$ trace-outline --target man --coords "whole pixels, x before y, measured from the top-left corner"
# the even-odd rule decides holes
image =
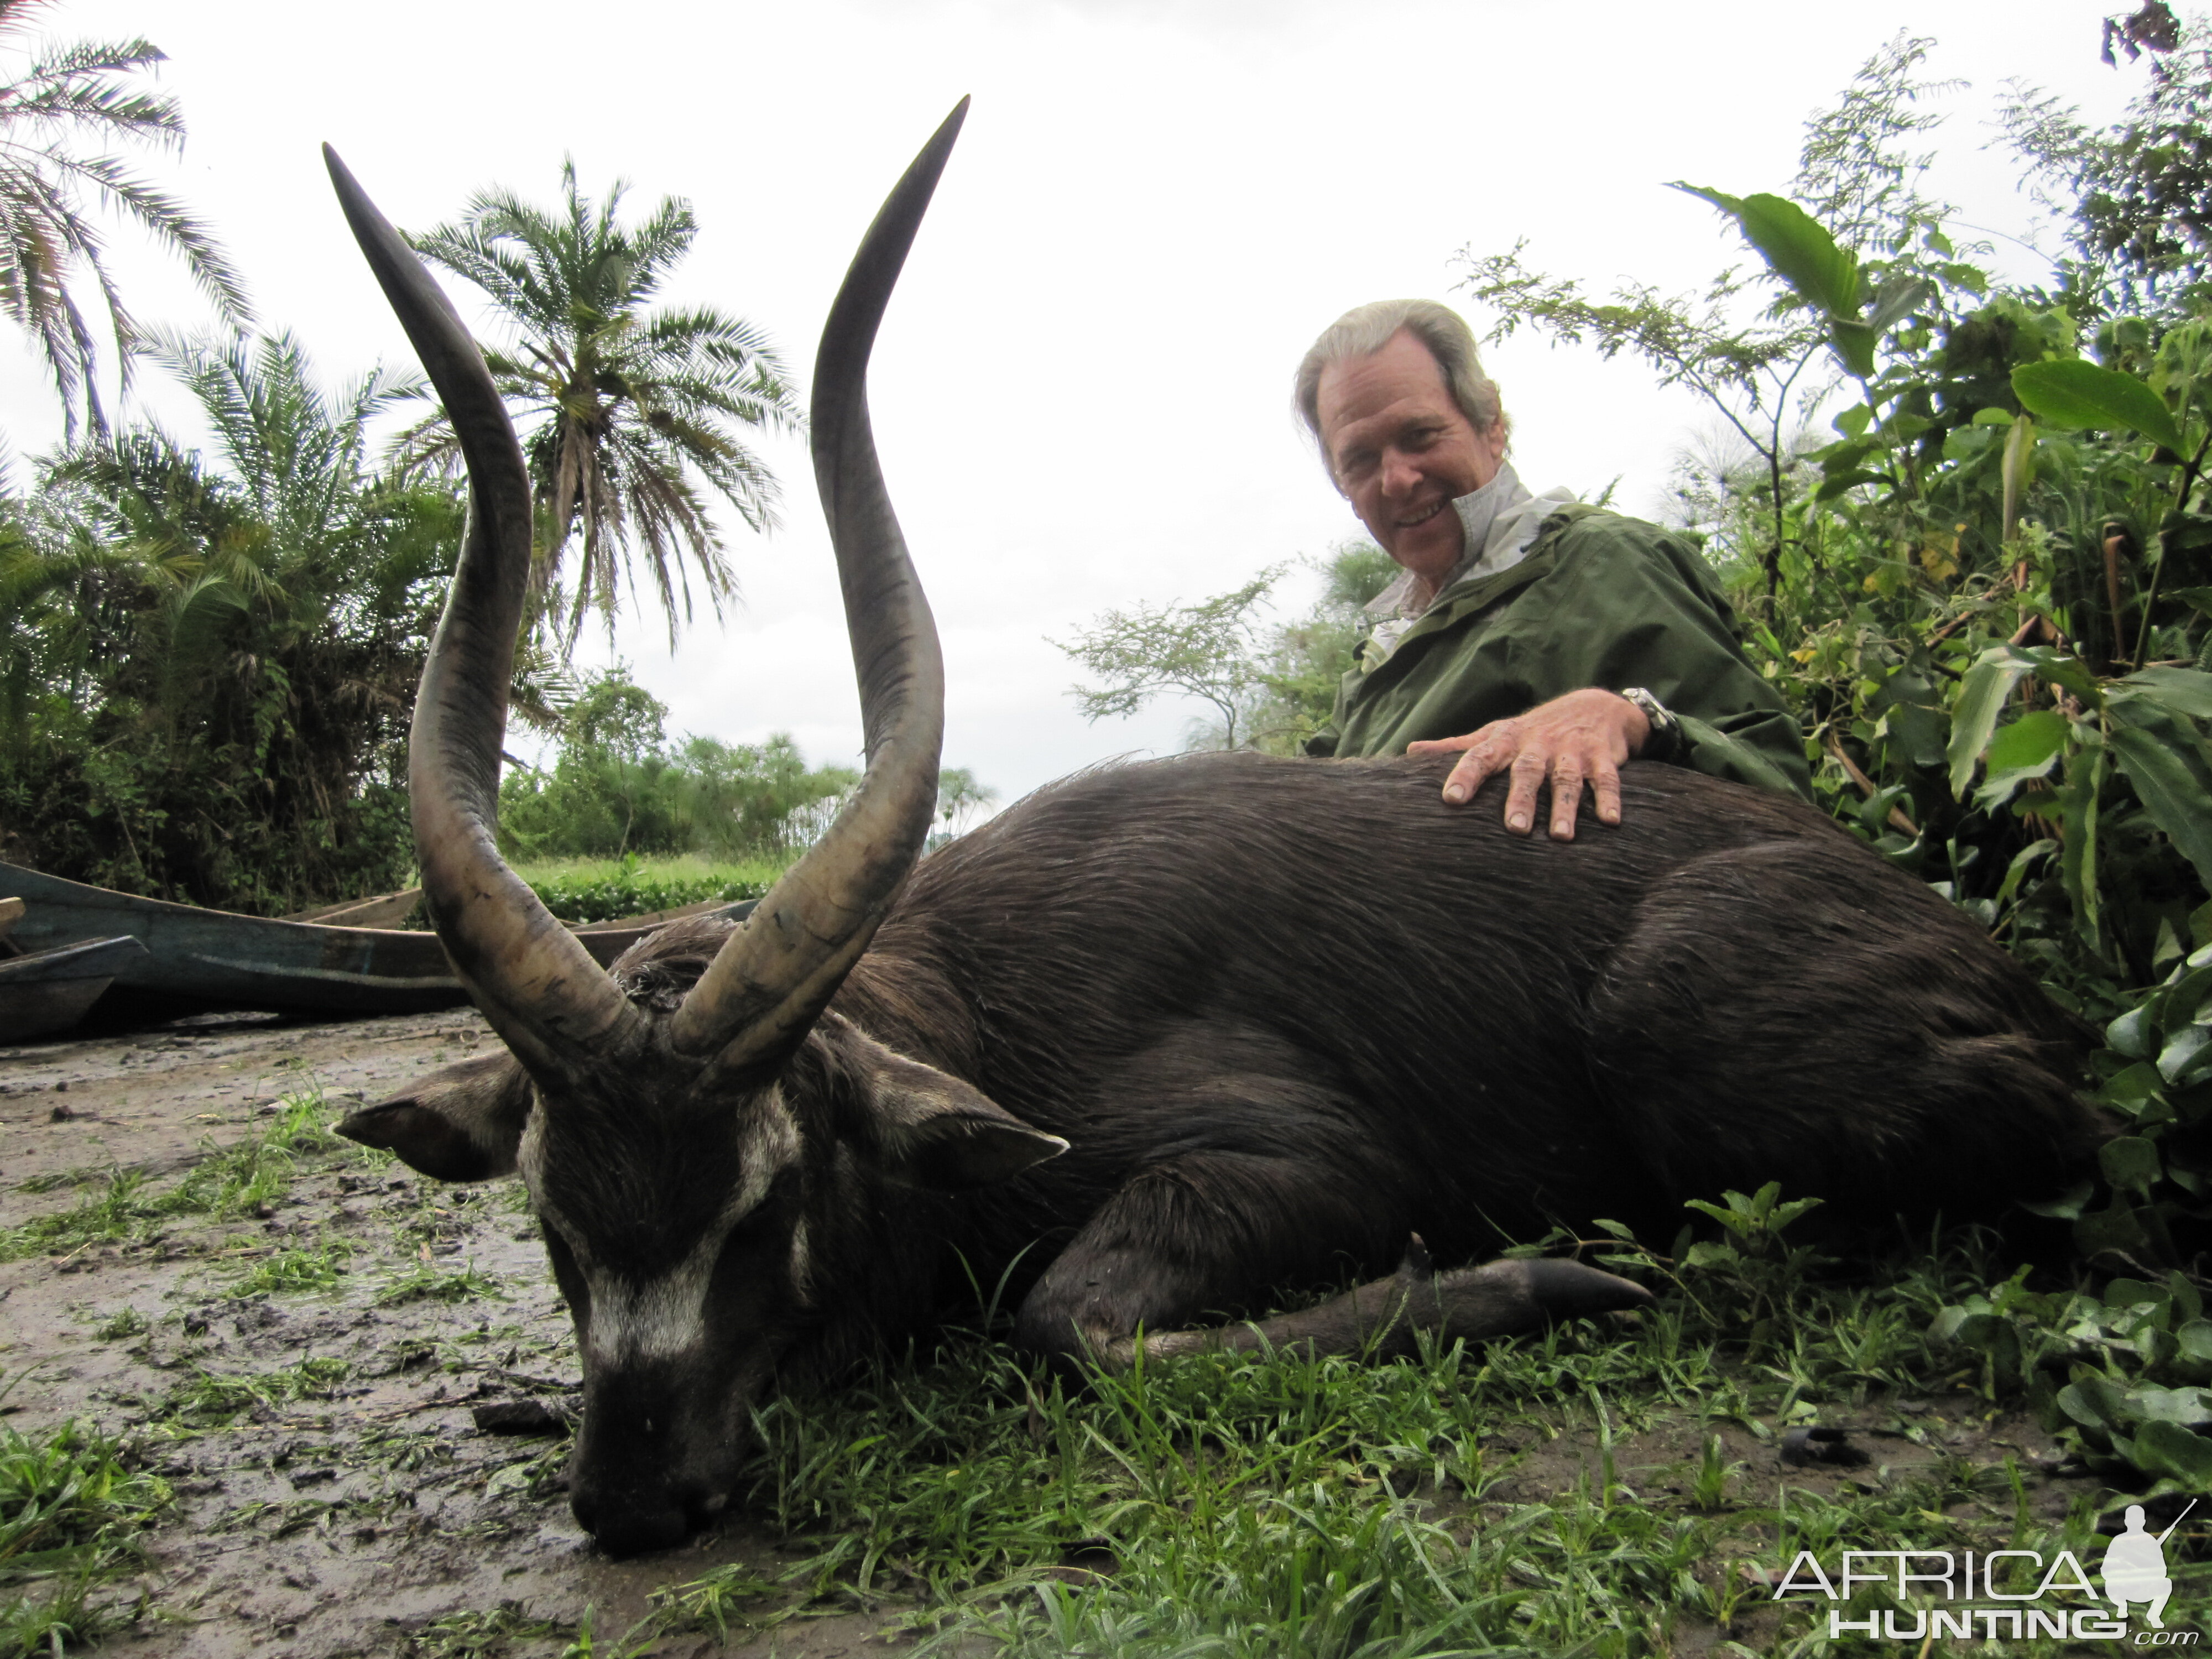
[[[1660,527],[1577,504],[1564,492],[1532,496],[1505,459],[1510,428],[1465,322],[1441,304],[1383,301],[1350,311],[1319,338],[1297,371],[1297,403],[1338,488],[1404,574],[1369,608],[1379,623],[1341,686],[1333,723],[1307,745],[1320,756],[1462,751],[1443,791],[1447,802],[1465,804],[1493,773],[1509,775],[1504,817],[1516,834],[1533,830],[1540,787],[1549,784],[1551,836],[1571,840],[1585,786],[1601,823],[1620,822],[1619,766],[1638,755],[1809,797],[1809,775],[1796,719],[1742,654],[1729,605],[1693,547]]]

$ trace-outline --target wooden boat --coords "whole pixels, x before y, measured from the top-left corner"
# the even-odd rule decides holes
[[[145,946],[136,937],[123,935],[0,958],[0,1045],[63,1033],[75,1028],[109,988],[115,976],[146,955]]]
[[[23,900],[13,895],[0,898],[0,1043],[13,1043],[72,1029],[107,988],[118,970],[145,953],[143,945],[129,935],[27,952],[9,937],[27,910]]]
[[[103,1024],[227,1007],[323,1015],[377,1015],[419,1012],[457,1006],[468,1000],[434,933],[255,917],[118,893],[0,862],[0,892],[17,895],[26,904],[13,936],[20,947],[31,951],[126,935],[143,945],[143,957],[120,964],[95,1012]],[[606,964],[674,912],[577,930],[595,958]],[[743,916],[752,901],[685,908],[694,913],[720,908]]]
[[[345,902],[291,914],[282,919],[288,921],[356,927],[402,928],[421,902],[422,890],[417,885],[392,893]]]

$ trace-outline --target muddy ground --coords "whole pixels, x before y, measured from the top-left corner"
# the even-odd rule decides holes
[[[558,1420],[579,1390],[571,1335],[516,1183],[446,1188],[357,1148],[325,1146],[297,1153],[263,1202],[224,1219],[200,1212],[139,1223],[131,1235],[0,1264],[0,1413],[27,1434],[78,1416],[134,1443],[139,1461],[173,1484],[178,1501],[149,1537],[150,1570],[112,1594],[135,1597],[139,1613],[103,1650],[129,1656],[562,1654],[588,1614],[600,1654],[700,1655],[723,1650],[712,1632],[658,1626],[632,1646],[614,1642],[687,1583],[731,1562],[771,1578],[791,1559],[743,1517],[682,1550],[619,1564],[597,1554],[568,1514],[559,1431],[516,1435],[479,1427],[479,1407],[533,1401]],[[267,1138],[303,1097],[320,1121],[494,1041],[470,1012],[320,1026],[214,1015],[125,1036],[0,1048],[0,1229],[84,1205],[118,1171],[141,1171],[156,1193]],[[1946,1458],[2025,1468],[2037,1509],[2057,1515],[2085,1486],[2053,1467],[2046,1437],[2020,1419],[1978,1420],[1963,1401],[1871,1405],[1847,1422],[1889,1475],[1905,1476]],[[910,1604],[808,1599],[796,1592],[759,1602],[728,1639],[748,1652],[830,1658],[910,1646]],[[1594,1435],[1516,1432],[1493,1449],[1521,1462],[1492,1500],[1532,1500],[1592,1478]],[[1690,1479],[1707,1426],[1683,1423],[1615,1444],[1621,1477],[1660,1502]],[[1728,1426],[1725,1452],[1750,1487],[1839,1486],[1859,1473],[1782,1468],[1775,1445]],[[1735,1637],[1754,1640],[1764,1625],[1754,1591]],[[327,1282],[268,1285],[270,1275],[319,1273]]]
[[[651,1594],[733,1561],[774,1571],[775,1553],[740,1522],[685,1550],[616,1564],[595,1553],[567,1510],[560,1435],[483,1432],[474,1414],[483,1405],[534,1401],[559,1418],[579,1387],[571,1334],[516,1183],[447,1188],[351,1149],[298,1155],[275,1200],[230,1222],[181,1214],[138,1240],[0,1263],[0,1378],[15,1382],[0,1409],[16,1430],[34,1434],[74,1415],[137,1440],[143,1463],[172,1483],[179,1501],[150,1540],[154,1571],[137,1583],[148,1612],[103,1650],[153,1659],[268,1651],[310,1656],[465,1652],[471,1621],[524,1631],[499,1651],[560,1653],[589,1611],[604,1651],[647,1613]],[[259,1017],[205,1017],[127,1036],[0,1048],[0,1228],[80,1205],[103,1188],[56,1178],[128,1170],[169,1182],[210,1154],[261,1139],[301,1092],[319,1091],[324,1121],[493,1040],[474,1011],[307,1026]],[[753,1637],[753,1650],[821,1658],[884,1650],[900,1607],[813,1609]],[[251,1291],[251,1273],[317,1257],[337,1263],[335,1288]],[[710,1636],[659,1639],[647,1650],[672,1656],[719,1650]]]

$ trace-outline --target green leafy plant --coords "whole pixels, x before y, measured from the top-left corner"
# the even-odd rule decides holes
[[[139,1538],[173,1501],[166,1482],[133,1468],[125,1447],[74,1420],[37,1437],[0,1424],[0,1654],[9,1659],[62,1652],[71,1644],[88,1644],[122,1621],[118,1607],[94,1600],[94,1589],[140,1565]]]

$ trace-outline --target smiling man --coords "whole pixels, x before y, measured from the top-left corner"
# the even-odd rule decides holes
[[[1307,745],[1320,756],[1463,751],[1443,788],[1446,800],[1465,804],[1492,774],[1509,775],[1504,815],[1516,832],[1533,830],[1540,793],[1549,785],[1549,834],[1571,840],[1585,787],[1602,823],[1620,821],[1619,766],[1639,755],[1809,797],[1809,775],[1796,720],[1742,654],[1729,605],[1693,546],[1663,528],[1577,503],[1565,492],[1532,495],[1506,459],[1510,426],[1464,321],[1434,301],[1380,301],[1346,313],[1316,342],[1297,374],[1297,403],[1337,487],[1403,574],[1369,607],[1376,625],[1340,688],[1333,723]]]

